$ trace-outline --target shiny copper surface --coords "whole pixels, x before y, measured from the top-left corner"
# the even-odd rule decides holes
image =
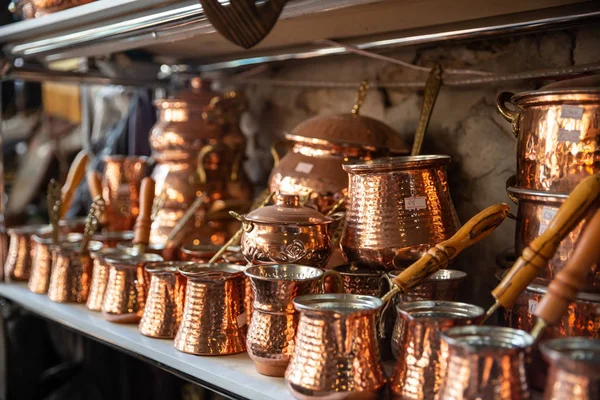
[[[509,196],[518,201],[518,207],[515,240],[515,246],[516,254],[520,254],[531,242],[543,232],[560,207],[566,200],[568,195],[521,189],[512,187],[508,189]],[[535,283],[548,285],[555,275],[565,267],[577,243],[581,232],[597,208],[593,207],[582,220],[561,242],[556,252],[536,279]],[[584,290],[588,292],[600,292],[600,270],[597,264],[591,268],[588,283]]]
[[[112,248],[104,248],[98,251],[90,253],[93,261],[92,267],[93,269],[89,294],[86,304],[87,308],[93,311],[101,311],[105,293],[108,282],[110,268],[105,259],[107,256],[117,254],[119,250]]]
[[[343,293],[351,294],[368,295],[378,297],[382,297],[389,289],[383,276],[387,272],[377,265],[373,268],[369,268],[359,262],[354,262],[333,267],[332,270],[337,272],[341,275],[343,282]]]
[[[163,261],[162,257],[155,254],[147,253],[137,256],[125,254],[119,252],[105,257],[105,261],[110,265],[109,275],[102,305],[102,316],[109,321],[119,323],[138,323],[142,315],[145,306],[149,283],[149,277],[144,268],[147,263]]]
[[[525,374],[525,364],[526,358],[534,341],[532,336],[523,331],[513,329],[490,326],[463,326],[451,328],[441,333],[442,341],[442,352],[448,352],[446,368],[440,372],[443,377],[438,396],[438,400],[464,400],[471,399],[504,400],[526,399],[531,398]]]
[[[192,244],[188,244],[182,246],[179,251],[179,258],[184,261],[193,261],[199,263],[206,263],[220,250],[221,246],[217,245],[209,244],[200,244],[196,245]],[[227,249],[226,254],[230,252],[240,252],[240,246],[231,246]],[[243,266],[246,264],[245,258]],[[234,264],[238,264],[238,262],[234,262]]]
[[[460,296],[460,290],[467,276],[465,272],[449,269],[442,269],[433,274],[422,283],[412,289],[407,293],[399,293],[396,297],[398,301],[405,302],[428,300],[457,301]],[[388,274],[392,279],[399,275],[404,269],[392,271]]]
[[[150,286],[143,314],[138,329],[143,335],[156,338],[174,338],[182,319],[185,301],[186,279],[178,272],[177,268],[187,265],[192,265],[195,263],[177,262],[165,262],[146,265],[145,269],[151,275]]]
[[[162,257],[164,261],[174,261],[178,260],[179,249],[175,247],[166,247],[162,244],[151,243],[145,247],[145,252],[158,255]],[[131,242],[132,241],[126,242],[125,241],[117,243],[116,248],[126,253],[131,254],[135,254],[137,250],[135,248],[136,245]]]
[[[105,163],[105,172],[102,180],[103,198],[106,203],[105,219],[107,224],[107,228],[112,231],[124,231],[132,229],[139,212],[139,193],[141,181],[147,174],[147,157],[125,156],[113,155],[115,156],[106,156],[102,159]]]
[[[31,239],[32,235],[49,230],[47,225],[28,225],[8,229],[9,241],[10,239],[7,257],[4,266],[4,277],[6,281],[27,281],[30,277],[33,255],[34,257],[34,250]]]
[[[401,303],[396,306],[398,317],[394,333],[398,343],[395,354],[397,360],[394,371],[390,379],[390,387],[393,398],[423,400],[434,399],[438,392],[442,381],[442,375],[447,356],[442,350],[440,334],[444,330],[454,326],[461,326],[475,324],[482,318],[485,312],[483,308],[468,304],[448,301],[419,301]]]
[[[577,337],[572,338],[556,339],[541,343],[540,348],[544,356],[550,365],[549,373],[544,392],[544,400],[592,400],[600,398],[600,340],[589,340]]]
[[[198,264],[179,268],[180,273],[187,277],[186,299],[181,323],[174,341],[175,348],[182,352],[200,355],[223,355],[239,353],[246,350],[247,316],[244,307],[244,280],[243,267],[231,264],[218,264]]]
[[[570,193],[579,182],[587,176],[600,172],[600,92],[597,88],[583,89],[524,92],[511,97],[511,93],[502,93],[498,99],[498,105],[502,114],[513,124],[513,131],[517,137],[517,186],[522,188],[563,193]],[[517,109],[512,111],[505,107],[507,102],[511,102]]]
[[[92,240],[95,240],[103,243],[104,247],[113,248],[117,247],[118,243],[129,242],[132,240],[134,236],[133,231],[106,231],[108,232],[97,233],[92,236]]]
[[[369,296],[341,294],[300,295],[293,300],[295,308],[300,314],[294,351],[285,375],[286,383],[293,396],[299,399],[329,398],[334,399],[380,399],[383,395],[382,390],[385,386],[386,380],[380,356],[376,330],[376,316],[382,305],[381,299]]]
[[[409,261],[418,259],[429,247],[451,237],[460,226],[450,196],[447,180],[446,171],[450,158],[446,156],[424,156],[384,158],[362,163],[344,164],[344,168],[350,176],[349,195],[347,206],[346,222],[341,240],[341,246],[346,258],[351,261],[359,260],[377,263],[390,270],[397,266]]]

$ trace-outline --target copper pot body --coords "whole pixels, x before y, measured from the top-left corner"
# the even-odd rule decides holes
[[[600,398],[600,340],[589,340],[577,337],[551,340],[543,342],[540,346],[542,353],[550,365],[549,373],[544,392],[544,400],[592,400]]]
[[[511,97],[511,93],[502,93],[498,99],[498,106],[501,112],[513,126],[513,132],[517,138],[517,184],[520,188],[569,194],[579,182],[588,176],[600,172],[600,91],[596,87],[588,89],[565,89],[549,91],[533,91],[521,93]],[[512,103],[516,110],[507,109],[505,102]]]
[[[28,225],[8,229],[9,239],[10,241],[6,260],[4,266],[4,277],[7,282],[16,281],[26,281],[30,278],[32,263],[34,256],[34,248],[31,237],[35,234],[40,233],[48,229],[48,225]]]
[[[430,247],[452,236],[460,225],[450,196],[446,173],[449,156],[422,156],[383,158],[368,162],[344,165],[344,169],[348,172],[350,178],[346,220],[340,244],[345,257],[350,261],[359,260],[376,263],[390,270],[417,259]]]
[[[470,304],[447,301],[418,301],[397,304],[396,308],[398,315],[397,321],[402,321],[400,332],[395,329],[394,334],[399,336],[398,341],[400,345],[396,355],[397,360],[394,371],[390,379],[390,387],[393,398],[421,400],[434,399],[438,392],[442,381],[447,357],[447,353],[442,351],[441,338],[441,331],[456,326],[476,324],[481,320],[485,312],[482,308]]]
[[[147,176],[147,172],[148,166],[146,157],[130,156],[112,155],[103,157],[105,165],[105,169],[102,182],[103,197],[106,203],[105,218],[107,222],[107,228],[111,231],[125,231],[133,229],[135,221],[139,213],[139,192],[142,179]]]
[[[515,240],[515,248],[516,254],[521,254],[524,248],[544,231],[568,195],[520,189],[512,187],[507,189],[509,196],[518,202],[518,207]],[[534,282],[543,285],[548,285],[555,275],[565,267],[574,249],[577,245],[579,236],[586,223],[597,210],[593,207],[582,220],[561,242],[556,252],[539,274]],[[597,264],[591,267],[589,278],[583,290],[587,292],[600,292],[600,271]]]
[[[380,298],[368,296],[341,294],[300,295],[293,300],[296,309],[300,314],[294,351],[285,375],[286,384],[294,397],[300,399],[328,398],[343,399],[378,399],[382,397],[386,380],[379,352],[376,328],[376,316],[382,305]]]
[[[151,275],[150,285],[145,307],[138,329],[143,335],[156,338],[174,338],[182,319],[185,301],[186,279],[178,272],[177,268],[186,264],[185,262],[162,262],[145,266],[146,271]]]
[[[185,353],[200,355],[223,355],[240,353],[246,351],[247,316],[244,307],[244,280],[243,267],[231,264],[197,264],[191,267],[179,268],[180,272],[187,277],[186,297],[182,321],[175,337],[174,344],[176,349]]]
[[[31,238],[33,253],[32,265],[30,277],[28,283],[29,290],[35,293],[44,294],[48,292],[49,284],[51,275],[53,259],[52,250],[52,238],[48,235],[42,234],[40,235],[33,235]],[[83,235],[76,233],[72,233],[65,236],[63,240],[67,241],[76,242],[81,241]]]
[[[525,372],[525,363],[534,341],[532,336],[523,331],[492,326],[462,326],[449,329],[441,333],[442,341],[442,352],[447,352],[447,360],[445,368],[441,372],[442,380],[437,399],[442,400],[460,400],[475,399],[498,400],[530,399],[530,393]]]

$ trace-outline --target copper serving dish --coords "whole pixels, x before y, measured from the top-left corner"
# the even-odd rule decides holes
[[[512,124],[514,133],[518,138],[517,153],[517,186],[526,189],[564,193],[570,193],[581,180],[600,171],[600,88],[574,88],[524,92],[516,95],[505,92],[498,96],[498,107],[503,116]],[[505,105],[510,102],[517,108],[512,110]]]
[[[34,246],[32,246],[32,236],[49,230],[49,225],[26,225],[7,229],[10,240],[7,256],[4,266],[4,277],[7,282],[14,281],[27,281],[30,276],[32,264],[32,260],[34,257]]]

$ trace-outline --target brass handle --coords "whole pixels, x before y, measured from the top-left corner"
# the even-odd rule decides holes
[[[272,143],[270,149],[270,151],[274,161],[274,166],[278,165],[281,159],[289,150],[285,150],[287,151],[280,154],[278,150],[278,146],[282,146],[286,144],[289,144],[289,141],[284,139],[280,139],[282,140],[277,140]]]
[[[521,112],[509,109],[506,105],[508,103],[512,104],[511,99],[514,95],[513,93],[509,92],[503,92],[498,95],[497,100],[497,107],[502,116],[512,125],[513,134],[518,138],[519,126],[519,121],[520,113]]]
[[[322,293],[326,293],[325,282],[328,276],[332,276],[334,280],[335,278],[336,284],[336,293],[344,293],[344,283],[342,275],[338,272],[333,270],[325,270],[323,274],[320,279],[320,282]]]
[[[151,178],[147,177],[142,180],[140,188],[140,197],[139,204],[140,202],[139,214],[136,221],[134,229],[134,236],[133,243],[136,245],[147,246],[149,242],[150,230],[152,221],[151,218],[152,211],[155,193],[155,181]]]
[[[203,146],[198,155],[197,164],[197,173],[199,177],[201,185],[205,185],[207,181],[206,171],[204,167],[204,161],[207,155],[220,150],[226,152],[230,151],[235,150],[228,146],[223,144],[216,144],[214,145],[211,144]],[[239,179],[239,173],[241,168],[242,162],[243,154],[238,154],[235,159],[233,164],[232,169],[230,176],[230,181],[234,182]]]
[[[548,261],[554,254],[563,239],[580,221],[600,195],[600,173],[585,179],[579,183],[568,198],[559,209],[546,230],[527,246],[509,271],[498,285],[492,292],[497,304],[507,309],[511,309],[515,304],[517,298],[538,275],[541,270],[545,267]]]
[[[98,172],[94,171],[88,172],[86,177],[88,186],[92,199],[95,199],[99,197],[102,198],[102,185],[101,180],[102,180],[101,176]],[[99,218],[100,224],[104,224],[106,218],[103,212]]]
[[[418,126],[415,135],[411,153],[412,156],[416,156],[420,154],[425,134],[430,121],[434,106],[442,84],[442,71],[440,65],[436,65],[432,69],[426,83],[423,102]]]
[[[77,154],[68,172],[66,181],[61,190],[62,204],[61,203],[60,218],[63,219],[71,204],[75,191],[83,179],[89,158],[89,155],[83,150]]]
[[[498,226],[503,222],[508,214],[509,208],[506,204],[499,204],[488,207],[473,217],[464,225],[449,239],[438,244],[431,248],[418,260],[391,281],[403,292],[406,292],[418,285],[445,265],[452,259],[456,257],[461,251],[486,237]]]
[[[508,191],[508,188],[516,186],[516,175],[511,175],[507,180],[505,184],[505,187],[507,191],[507,195],[509,198],[513,203],[518,205],[519,201],[517,197],[512,194]]]

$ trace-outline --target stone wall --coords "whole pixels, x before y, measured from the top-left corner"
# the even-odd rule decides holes
[[[459,217],[463,222],[488,205],[501,202],[510,202],[505,193],[505,182],[515,171],[516,140],[508,124],[495,108],[496,95],[502,91],[516,92],[538,88],[547,81],[538,80],[460,87],[442,87],[432,117],[422,153],[451,155],[453,161],[449,171],[452,195]],[[470,68],[503,74],[536,69],[597,62],[600,29],[593,28],[576,29],[443,45],[406,49],[389,53],[393,57],[422,66],[431,66],[436,62],[447,68]],[[250,159],[247,166],[254,180],[264,185],[272,163],[269,153],[269,145],[273,139],[292,129],[300,122],[314,115],[349,112],[354,104],[355,90],[278,88],[269,86],[253,86],[246,89],[252,108],[243,121],[243,127],[249,138]],[[426,79],[426,75],[390,63],[357,56],[336,56],[328,58],[300,61],[274,66],[268,76],[279,79],[331,81],[382,81],[410,81]],[[489,292],[497,282],[494,277],[497,255],[513,247],[515,223],[508,219],[492,236],[462,254],[454,266],[470,273],[469,294],[465,299],[487,306],[493,302]],[[398,131],[410,146],[418,121],[422,99],[422,90],[370,90],[360,113],[383,120]]]

